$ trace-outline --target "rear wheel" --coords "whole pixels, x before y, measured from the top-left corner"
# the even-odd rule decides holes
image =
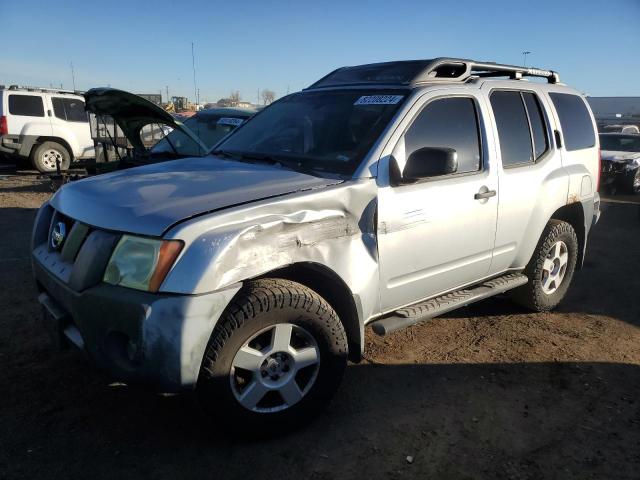
[[[535,252],[524,272],[529,279],[528,283],[512,291],[512,297],[518,303],[535,311],[546,311],[555,308],[565,296],[571,282],[576,267],[578,250],[578,243],[575,231],[569,223],[558,220],[551,220],[548,224],[540,239]]]
[[[56,172],[58,162],[60,166],[60,170],[68,170],[71,162],[71,158],[67,149],[58,143],[51,141],[45,141],[34,148],[31,153],[31,163],[40,173],[47,173]]]
[[[275,434],[301,425],[320,412],[333,395],[340,382],[347,363],[347,340],[345,331],[334,310],[315,292],[297,283],[279,279],[262,279],[247,283],[231,303],[219,321],[209,341],[201,369],[197,389],[198,398],[204,409],[233,431],[240,427],[259,436]]]

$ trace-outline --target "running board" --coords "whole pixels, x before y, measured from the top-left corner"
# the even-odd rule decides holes
[[[451,311],[526,284],[529,279],[522,273],[510,273],[484,282],[473,287],[456,291],[399,309],[390,316],[372,322],[373,331],[379,335],[386,335],[400,329],[408,327],[422,321],[427,320]]]

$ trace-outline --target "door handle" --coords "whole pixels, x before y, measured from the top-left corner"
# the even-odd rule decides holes
[[[474,199],[478,200],[487,199],[496,195],[496,191],[494,190],[489,190],[485,191],[481,191],[477,193],[474,195]]]

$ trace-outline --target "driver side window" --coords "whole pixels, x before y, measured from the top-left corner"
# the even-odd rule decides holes
[[[440,148],[451,148],[456,150],[458,163],[457,173],[467,173],[479,171],[481,167],[481,153],[478,121],[475,102],[472,98],[458,97],[452,97],[434,100],[428,103],[418,115],[404,135],[406,159],[415,151],[425,147]]]

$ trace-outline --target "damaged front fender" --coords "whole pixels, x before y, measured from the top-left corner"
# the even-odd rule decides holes
[[[323,265],[341,278],[362,310],[358,312],[361,323],[379,311],[378,266],[375,219],[377,187],[374,179],[363,179],[325,188],[269,199],[191,219],[172,228],[165,236],[185,241],[185,250],[163,283],[161,291],[177,293],[198,294],[219,290],[233,284],[257,277],[293,264],[308,262]]]

